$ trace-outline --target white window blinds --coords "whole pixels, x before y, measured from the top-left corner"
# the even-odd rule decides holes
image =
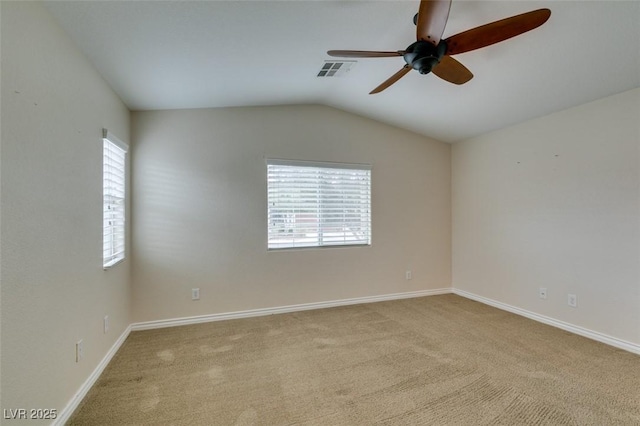
[[[125,258],[125,215],[126,159],[127,145],[120,141],[107,131],[103,129],[103,268],[109,268]]]
[[[371,167],[367,165],[351,165],[343,164],[298,162],[278,160],[267,160],[268,202],[268,249],[355,245],[371,245]]]

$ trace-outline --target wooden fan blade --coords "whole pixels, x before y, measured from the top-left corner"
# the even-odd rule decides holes
[[[412,69],[410,65],[405,65],[401,70],[397,72],[392,76],[373,90],[368,94],[375,94],[380,92],[384,90],[396,82],[405,75]]]
[[[331,50],[326,53],[330,56],[337,57],[363,58],[372,57],[391,57],[400,56],[404,55],[405,51],[367,51],[345,50]]]
[[[445,55],[437,65],[432,69],[432,73],[445,80],[458,85],[464,84],[473,78],[473,74],[462,64],[452,57]]]
[[[474,28],[450,37],[445,40],[447,44],[447,50],[446,54],[451,55],[463,53],[491,45],[505,40],[529,31],[538,27],[547,21],[552,13],[549,9],[540,9],[533,11],[518,15]]]
[[[427,41],[437,47],[444,31],[448,18],[451,4],[451,0],[422,0],[419,7],[417,23],[417,40]]]

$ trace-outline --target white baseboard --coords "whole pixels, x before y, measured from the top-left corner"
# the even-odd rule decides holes
[[[536,321],[559,328],[566,331],[625,350],[633,353],[640,354],[640,345],[620,339],[598,332],[591,330],[565,322],[497,301],[462,290],[453,288],[452,292],[457,295],[483,303]]]
[[[113,357],[117,352],[131,332],[131,326],[129,325],[112,346],[91,374],[72,398],[67,404],[59,413],[56,420],[51,424],[55,426],[62,425],[66,423],[82,401],[88,392],[93,386]]]
[[[144,330],[209,322],[270,315],[300,311],[368,303],[435,295],[448,294],[452,292],[452,288],[439,288],[441,289],[425,290],[355,298],[321,302],[291,305],[285,306],[241,311],[171,319],[134,323],[130,326],[132,331]]]

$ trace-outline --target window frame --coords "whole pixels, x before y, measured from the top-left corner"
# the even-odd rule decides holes
[[[266,194],[267,238],[267,252],[275,252],[293,250],[351,248],[358,247],[363,248],[372,246],[372,235],[373,225],[372,202],[373,197],[372,168],[372,164],[356,163],[326,162],[302,160],[279,159],[273,158],[265,158]],[[270,185],[269,180],[269,165],[278,166],[283,166],[304,167],[332,169],[349,169],[369,172],[367,173],[368,180],[368,233],[366,237],[367,242],[344,243],[330,242],[326,243],[296,245],[295,241],[292,246],[281,246],[273,247],[270,243],[270,210],[271,210],[269,194]]]
[[[106,129],[103,129],[102,134],[103,147],[102,154],[102,210],[103,214],[102,227],[103,236],[102,241],[102,260],[103,270],[109,269],[126,260],[127,232],[127,210],[128,156],[129,146]],[[121,177],[123,182],[116,187],[108,194],[106,189],[107,187],[106,183],[107,177],[114,177],[112,172],[107,173],[106,165],[108,160],[107,151],[108,146],[113,151],[120,150],[122,154],[122,168],[115,171],[119,174],[116,178]],[[107,224],[110,218],[107,217],[108,205],[117,204],[118,199],[121,203],[122,209],[116,213],[119,217],[115,220],[121,220],[121,224],[115,225],[111,223]],[[116,240],[122,240],[121,251],[117,251],[120,244],[113,242]],[[116,201],[108,201],[108,196],[116,198]],[[121,232],[114,231],[117,225],[121,228]],[[120,196],[112,194],[119,191],[123,194]],[[109,244],[110,248],[106,248]]]

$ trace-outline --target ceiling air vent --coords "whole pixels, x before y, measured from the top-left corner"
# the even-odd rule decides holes
[[[325,62],[321,69],[317,75],[317,77],[338,77],[343,75],[347,73],[357,61],[338,61],[340,62],[332,61],[325,61]]]

